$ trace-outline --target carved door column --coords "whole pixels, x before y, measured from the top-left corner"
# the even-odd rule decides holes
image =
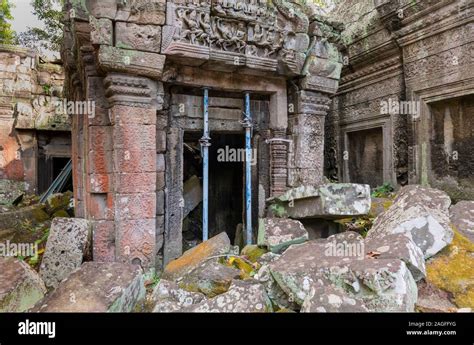
[[[293,114],[289,116],[289,128],[290,136],[293,142],[290,154],[289,181],[289,185],[292,187],[303,185],[316,185],[321,183],[324,173],[323,169],[324,161],[324,123],[331,101],[328,95],[322,93],[303,90],[293,93],[293,99],[289,106],[294,110]]]
[[[114,73],[109,73],[104,82],[106,89],[106,96],[110,104],[109,115],[112,127],[113,149],[113,178],[115,237],[116,261],[128,262],[140,264],[144,267],[153,267],[156,253],[156,182],[157,176],[156,113],[159,100],[157,96],[158,83],[146,78]]]

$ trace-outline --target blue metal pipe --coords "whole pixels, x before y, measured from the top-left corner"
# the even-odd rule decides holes
[[[245,168],[245,182],[246,184],[245,189],[246,221],[246,244],[252,244],[252,195],[251,170],[252,150],[251,141],[252,119],[250,111],[250,93],[246,91],[245,96],[245,118],[243,122],[243,125],[245,129],[246,140],[245,141],[246,145],[245,147],[246,151]]]
[[[208,226],[208,202],[209,197],[208,193],[209,179],[209,148],[210,144],[209,127],[209,114],[208,110],[209,102],[209,89],[204,87],[203,122],[203,136],[200,140],[201,148],[201,152],[203,159],[203,221],[202,225],[203,237],[203,241],[208,240],[209,233]]]

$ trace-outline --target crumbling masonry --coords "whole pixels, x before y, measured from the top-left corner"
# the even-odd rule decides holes
[[[330,96],[336,92],[342,64],[335,42],[338,36],[335,28],[320,19],[314,8],[300,5],[297,1],[246,1],[141,0],[125,1],[108,0],[104,1],[69,1],[66,7],[67,19],[64,47],[62,53],[67,76],[65,88],[68,100],[93,100],[96,104],[94,117],[74,115],[72,127],[74,184],[76,216],[93,220],[94,260],[133,262],[150,268],[158,257],[166,262],[182,254],[183,199],[184,149],[187,138],[200,137],[203,128],[202,113],[202,87],[210,88],[210,125],[212,146],[212,133],[220,134],[226,143],[230,134],[243,135],[242,118],[244,92],[251,92],[251,111],[253,115],[253,147],[257,152],[257,162],[253,167],[253,204],[257,206],[253,217],[264,216],[265,199],[294,186],[319,183],[323,176],[324,120],[330,104]],[[227,229],[211,228],[211,235]]]
[[[210,88],[209,109],[212,150],[243,140],[242,116],[244,92],[250,92],[253,121],[252,146],[256,153],[256,162],[252,167],[252,200],[255,219],[265,216],[265,200],[296,186],[320,184],[324,174],[332,179],[376,185],[386,182],[399,186],[409,183],[451,183],[455,191],[472,192],[472,158],[473,30],[472,1],[376,1],[367,8],[357,8],[359,2],[346,1],[333,18],[350,24],[344,26],[319,15],[317,7],[294,0],[186,0],[70,1],[66,5],[67,21],[62,55],[66,72],[66,98],[76,101],[90,100],[95,102],[95,116],[72,115],[72,149],[76,216],[89,219],[93,222],[94,260],[132,262],[148,267],[168,262],[182,254],[183,218],[185,182],[192,180],[192,171],[199,171],[199,142],[203,129],[203,88]],[[234,221],[242,220],[242,177],[239,165],[213,165],[211,158],[210,192],[215,206],[210,205],[214,222],[210,235],[225,231],[237,239]],[[411,117],[381,113],[381,101],[419,101],[422,109]],[[462,166],[450,158],[454,150],[464,156]],[[443,164],[434,164],[441,156]]]

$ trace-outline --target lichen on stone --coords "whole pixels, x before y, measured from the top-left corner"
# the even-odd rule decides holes
[[[453,242],[435,257],[427,262],[427,280],[435,286],[452,294],[454,303],[460,308],[474,308],[474,243],[470,242],[467,238],[461,235],[455,228]]]

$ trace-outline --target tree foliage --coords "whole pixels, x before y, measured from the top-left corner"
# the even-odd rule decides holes
[[[29,27],[27,31],[18,35],[18,43],[24,46],[35,48],[40,50],[44,49],[52,51],[59,51],[62,38],[62,31],[63,25],[61,20],[63,16],[62,9],[65,0],[31,0],[31,4],[33,9],[33,13],[44,25],[44,27]]]
[[[0,0],[0,44],[13,44],[15,36],[10,24],[9,21],[13,19],[11,12],[12,5],[9,0]]]

